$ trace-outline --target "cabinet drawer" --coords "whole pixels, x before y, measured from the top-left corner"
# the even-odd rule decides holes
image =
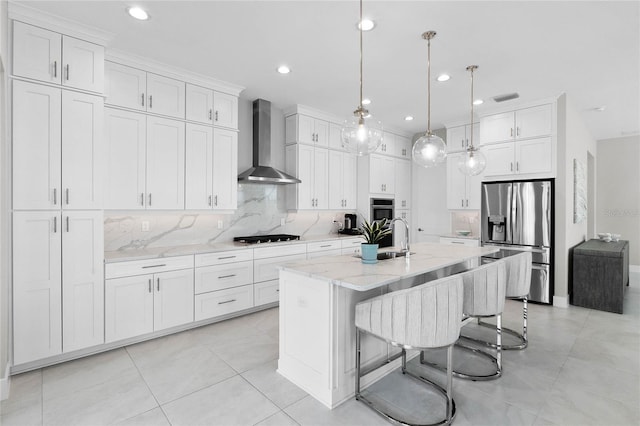
[[[195,320],[198,321],[235,312],[253,307],[253,284],[239,287],[195,295]]]
[[[195,267],[219,265],[222,264],[237,262],[249,261],[253,259],[253,249],[247,249],[245,250],[235,250],[220,252],[202,254],[198,254],[194,256]]]
[[[246,261],[240,262],[213,266],[199,267],[195,269],[195,292],[196,294],[236,287],[253,283],[253,261]]]
[[[440,237],[440,243],[443,244],[452,244],[470,246],[475,247],[479,247],[480,245],[479,240],[475,239],[450,238],[448,237]]]
[[[327,250],[321,251],[311,252],[307,254],[307,259],[311,259],[326,256],[339,256],[343,253],[341,248],[336,248],[338,249]]]
[[[279,257],[289,255],[302,254],[306,254],[307,244],[291,244],[287,245],[258,248],[254,249],[254,259],[262,259],[266,258]]]
[[[279,265],[298,260],[302,260],[306,259],[306,253],[304,254],[299,254],[288,256],[283,256],[264,259],[258,259],[254,260],[254,282],[260,282],[278,279],[279,275],[278,265]]]
[[[361,254],[361,247],[359,246],[356,247],[346,248],[341,249],[341,255],[352,255],[352,256]]]
[[[334,241],[326,241],[310,243],[307,244],[307,253],[339,249],[341,248],[341,243],[338,239]]]
[[[105,279],[115,278],[145,274],[155,273],[183,269],[193,268],[193,255],[181,256],[133,261],[111,263],[105,264]]]
[[[341,247],[342,249],[351,248],[357,248],[359,249],[361,245],[364,241],[363,238],[357,237],[359,238],[355,238],[345,239],[341,240]]]
[[[279,280],[272,280],[274,281],[269,281],[258,283],[254,285],[254,305],[258,306],[275,302],[279,301]]]

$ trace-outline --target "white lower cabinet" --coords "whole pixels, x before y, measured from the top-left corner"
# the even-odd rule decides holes
[[[360,237],[355,238],[350,238],[341,240],[341,255],[361,255],[361,245],[364,241],[364,239]]]
[[[444,237],[440,237],[440,243],[442,244],[465,245],[465,246],[478,247],[480,246],[480,242],[478,239],[468,238],[462,238]]]
[[[247,285],[243,286],[222,290],[195,295],[195,320],[197,321],[212,318],[219,316],[228,314],[253,307],[253,285]]]
[[[192,256],[183,256],[191,259],[191,269],[151,273],[133,276],[109,279],[105,280],[105,339],[107,343],[156,331],[175,326],[192,322],[194,317],[194,283],[193,260]],[[163,259],[161,264],[157,259],[152,262],[137,262],[141,271],[153,270],[156,266],[160,268],[170,268],[171,259]],[[114,264],[107,264],[107,277],[111,276],[109,267]]]
[[[14,364],[20,364],[103,343],[103,288],[102,269],[103,247],[103,225],[102,212],[94,211],[57,212],[53,211],[26,211],[13,213],[13,310]]]
[[[254,305],[259,306],[271,303],[279,302],[279,280],[273,280],[257,283],[254,286]]]

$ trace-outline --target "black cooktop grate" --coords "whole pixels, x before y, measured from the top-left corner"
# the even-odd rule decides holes
[[[236,242],[251,244],[288,241],[299,240],[300,236],[296,235],[284,234],[274,234],[272,235],[264,235],[252,236],[236,237],[233,239],[235,243]]]

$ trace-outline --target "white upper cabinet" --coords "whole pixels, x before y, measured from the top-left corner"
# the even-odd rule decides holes
[[[355,155],[343,152],[328,150],[328,189],[329,203],[328,208],[334,210],[347,209],[351,210],[356,208],[356,194],[357,186],[356,182],[357,170],[357,160]]]
[[[105,102],[108,105],[114,105],[142,111],[146,111],[146,72],[141,70],[105,60],[105,93],[106,97]]]
[[[395,160],[392,158],[377,154],[371,154],[369,157],[370,164],[369,175],[369,193],[386,194],[393,195],[395,190],[394,186],[395,180]]]
[[[396,159],[395,162],[395,209],[410,209],[411,187],[411,162],[406,160]]]
[[[62,207],[66,209],[101,209],[103,204],[103,124],[104,114],[103,101],[101,97],[63,90],[62,98]]]
[[[105,198],[104,205],[106,209],[132,210],[145,208],[146,197],[145,176],[146,152],[146,124],[147,118],[144,114],[107,108],[105,108],[105,160],[106,164],[105,183]]]
[[[481,183],[483,175],[471,176],[466,176],[457,168],[459,158],[465,155],[464,153],[457,153],[447,156],[447,208],[453,210],[480,209],[481,199]],[[487,162],[487,169],[490,164],[498,163],[495,158],[485,151],[485,155],[493,160]]]
[[[329,134],[328,145],[330,149],[345,151],[342,145],[342,135],[341,137],[342,128],[339,124],[333,123],[329,123]]]
[[[412,158],[412,148],[411,139],[403,136],[395,135],[395,150],[396,156],[403,158],[410,159]]]
[[[20,22],[14,20],[13,27],[13,71],[14,75],[67,86],[99,93],[103,92],[104,84],[104,47]]]
[[[460,152],[465,150],[469,147],[471,140],[471,130],[473,133],[474,147],[480,145],[479,132],[480,127],[479,123],[474,123],[472,129],[470,125],[464,125],[451,127],[447,127],[446,147],[448,152]]]
[[[329,124],[327,121],[318,119],[302,114],[294,114],[286,118],[286,144],[296,143],[300,143],[322,147],[329,147]]]
[[[50,209],[61,208],[61,90],[54,87],[40,85],[19,81],[13,81],[13,112],[12,116],[13,126],[13,209]]]
[[[214,134],[213,155],[213,208],[228,210],[237,208],[237,154],[238,136],[237,132],[223,129],[215,128],[213,134]]]
[[[553,109],[551,103],[504,113],[490,115],[482,117],[480,129],[480,142],[484,144],[522,139],[534,138],[551,135],[552,129],[552,113]]]
[[[147,140],[146,171],[147,209],[184,209],[184,203],[185,131],[185,122],[150,116],[147,119]]]
[[[213,124],[214,117],[213,104],[214,94],[213,90],[187,83],[186,86],[186,120],[209,124]]]
[[[236,96],[214,91],[213,108],[213,124],[216,126],[238,130],[238,99]]]
[[[381,143],[376,150],[375,153],[380,154],[395,155],[395,135],[384,131],[383,135],[383,139]]]
[[[159,75],[151,73],[147,73],[147,111],[158,114],[178,118],[185,119],[185,83],[181,81],[169,78]]]
[[[292,210],[307,210],[328,209],[329,203],[328,198],[329,194],[328,187],[328,174],[329,150],[322,148],[315,148],[311,146],[300,144],[286,146],[286,172],[300,179],[302,183],[287,186],[288,193],[287,200],[288,208]]]

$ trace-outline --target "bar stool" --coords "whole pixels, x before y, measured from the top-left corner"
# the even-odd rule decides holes
[[[495,371],[489,374],[476,374],[454,371],[453,375],[459,378],[477,381],[496,379],[502,375],[501,315],[504,310],[506,281],[506,269],[504,260],[498,261],[483,265],[458,275],[463,278],[464,294],[463,312],[465,320],[469,318],[481,318],[496,317],[496,355],[463,344],[458,340],[455,347],[487,359],[494,365]],[[444,370],[442,366],[425,358],[425,353],[421,351],[420,362]]]
[[[456,410],[452,394],[452,346],[458,339],[461,327],[463,300],[463,282],[461,276],[457,275],[435,280],[409,289],[392,292],[367,300],[356,305],[355,317],[356,333],[356,370],[355,397],[376,412],[392,422],[402,424],[410,424],[394,417],[382,407],[361,394],[360,379],[367,374],[387,364],[387,360],[363,373],[361,369],[361,334],[366,333],[402,349],[402,373],[407,375],[434,388],[446,399],[446,414],[442,420],[431,425],[451,424],[455,416]],[[406,369],[406,349],[418,349],[447,348],[447,379],[446,390],[437,384]]]
[[[532,256],[531,252],[523,252],[516,255],[510,256],[503,259],[505,262],[507,279],[505,297],[508,299],[523,299],[523,329],[522,334],[514,330],[504,327],[502,329],[503,333],[513,336],[518,339],[519,343],[508,345],[502,345],[502,350],[520,350],[524,349],[528,346],[527,329],[528,303],[528,295],[530,291],[532,264]],[[490,347],[497,348],[495,343],[465,336],[460,336],[466,339],[485,344]],[[487,323],[478,318],[478,324],[490,328],[496,328],[493,324]]]

